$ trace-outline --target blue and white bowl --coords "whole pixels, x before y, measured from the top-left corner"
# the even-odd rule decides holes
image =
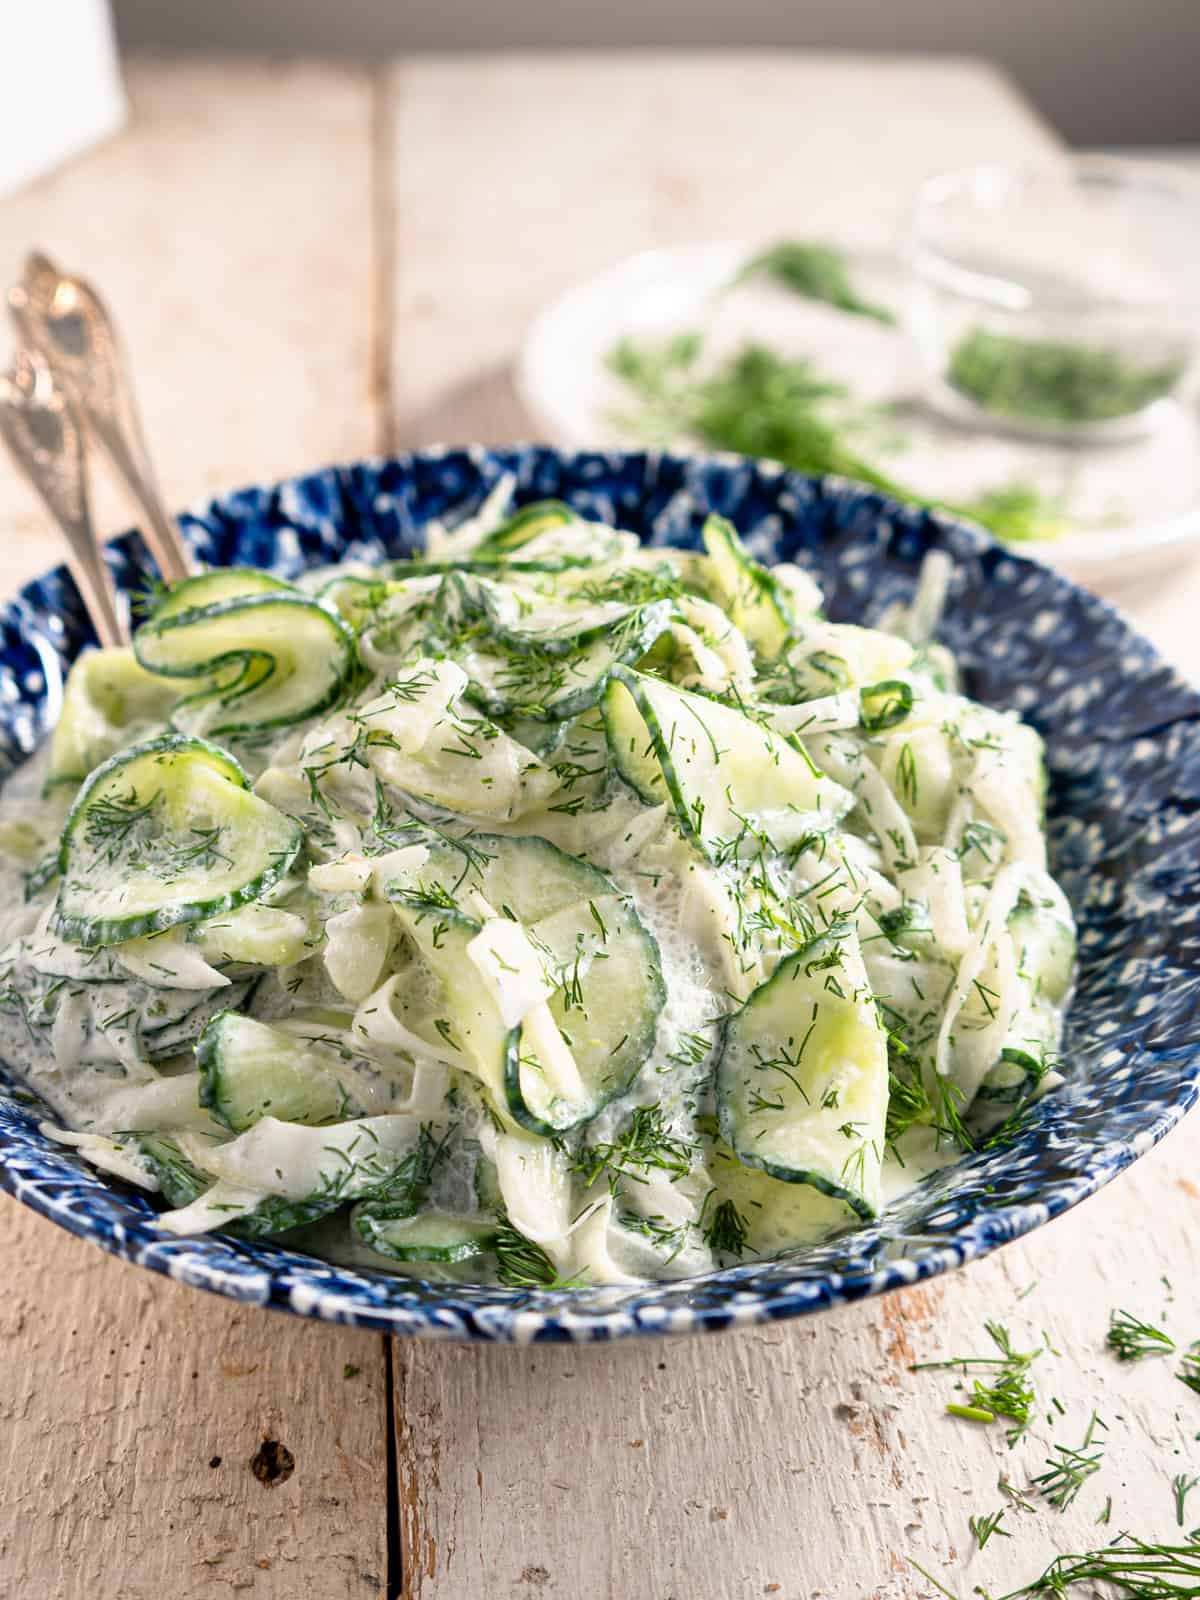
[[[890,602],[910,596],[925,552],[944,549],[955,566],[941,639],[957,654],[973,697],[1019,710],[1046,738],[1052,867],[1071,899],[1080,928],[1080,978],[1064,1045],[1067,1085],[1040,1103],[1011,1145],[965,1155],[889,1208],[879,1220],[793,1256],[674,1284],[549,1292],[432,1284],[332,1266],[279,1245],[165,1235],[149,1198],[97,1174],[37,1131],[36,1117],[0,1084],[0,1187],[70,1231],[151,1270],[237,1300],[399,1334],[479,1340],[588,1340],[717,1329],[789,1317],[922,1280],[974,1259],[1046,1222],[1106,1184],[1165,1134],[1200,1096],[1200,699],[1108,606],[1061,578],[1000,548],[979,532],[855,486],[728,457],[685,458],[645,453],[569,453],[528,447],[449,449],[324,471],[278,485],[237,490],[183,521],[201,562],[269,567],[288,577],[330,560],[403,556],[421,548],[426,522],[474,506],[505,472],[515,474],[520,502],[558,496],[588,515],[637,531],[647,543],[695,546],[707,512],[728,515],[762,558],[798,560],[818,577],[834,619],[872,623]],[[62,568],[29,585],[0,612],[0,758],[8,767],[26,757],[54,719],[64,670],[92,635],[74,589]],[[112,567],[123,590],[143,589],[150,575],[141,541],[128,534],[111,547]]]

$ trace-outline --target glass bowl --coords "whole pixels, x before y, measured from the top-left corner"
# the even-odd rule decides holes
[[[1169,418],[1192,384],[1197,349],[1200,243],[1200,187],[1185,174],[1149,163],[1084,159],[1041,170],[989,165],[930,178],[918,191],[905,246],[910,276],[906,321],[918,352],[930,402],[956,419],[1061,441],[1110,442],[1140,436]]]

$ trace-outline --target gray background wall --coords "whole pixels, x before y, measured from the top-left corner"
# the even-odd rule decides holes
[[[330,53],[374,59],[400,51],[649,46],[773,46],[980,54],[1005,67],[1048,119],[1074,144],[1200,144],[1200,0],[113,0],[119,33],[125,46]]]

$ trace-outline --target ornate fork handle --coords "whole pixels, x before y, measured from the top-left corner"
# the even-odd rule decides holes
[[[68,545],[68,563],[102,646],[110,647],[127,643],[128,633],[92,521],[88,499],[83,431],[72,406],[55,384],[49,368],[26,352],[19,353],[10,372],[0,378],[0,433],[18,466],[63,532]]]
[[[164,504],[150,460],[115,326],[103,302],[86,281],[60,272],[46,256],[35,252],[27,258],[21,282],[8,292],[9,309],[23,341],[45,360],[58,387],[70,400],[89,433],[97,439],[142,510],[146,522],[145,537],[163,578],[170,583],[188,575],[191,568],[179,531]]]

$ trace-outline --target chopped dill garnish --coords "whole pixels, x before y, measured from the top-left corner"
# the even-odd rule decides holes
[[[1105,1342],[1117,1359],[1123,1362],[1134,1362],[1149,1356],[1160,1356],[1172,1353],[1177,1349],[1173,1338],[1161,1328],[1141,1320],[1124,1310],[1112,1311]]]
[[[517,1230],[505,1213],[500,1213],[492,1247],[497,1259],[497,1278],[506,1287],[541,1289],[557,1289],[580,1286],[581,1279],[562,1279],[549,1255],[536,1243]]]
[[[748,1232],[746,1220],[738,1210],[733,1200],[726,1198],[715,1207],[711,1219],[703,1231],[704,1239],[714,1253],[741,1256],[745,1250]]]
[[[916,1364],[909,1370],[962,1369],[964,1376],[968,1367],[985,1367],[998,1369],[992,1382],[976,1377],[966,1403],[952,1402],[946,1405],[947,1414],[969,1420],[989,1424],[1002,1415],[1013,1423],[1006,1434],[1010,1448],[1024,1434],[1034,1414],[1035,1394],[1028,1376],[1029,1368],[1042,1352],[1040,1348],[1029,1351],[1016,1351],[1008,1328],[992,1319],[984,1326],[998,1352],[996,1356],[978,1357],[962,1357]]]
[[[860,296],[854,286],[848,262],[843,252],[824,243],[799,240],[782,240],[749,259],[741,268],[734,281],[739,283],[755,276],[767,276],[801,297],[832,306],[840,310],[888,324],[894,324],[896,315],[888,308]]]
[[[1172,1486],[1177,1523],[1182,1528],[1185,1524],[1185,1510],[1187,1497],[1190,1493],[1200,1482],[1200,1476],[1195,1476],[1179,1473],[1172,1480]]]
[[[1053,1445],[1052,1454],[1047,1459],[1047,1470],[1032,1480],[1048,1503],[1063,1511],[1072,1504],[1088,1478],[1100,1469],[1104,1448],[1103,1441],[1095,1442],[1095,1428],[1106,1426],[1094,1411],[1081,1446],[1077,1448],[1061,1445]]]
[[[686,1176],[691,1169],[695,1148],[691,1143],[668,1132],[661,1106],[650,1105],[634,1109],[626,1125],[613,1141],[583,1146],[575,1157],[574,1170],[582,1176],[585,1187],[590,1187],[603,1172],[608,1172],[610,1185],[614,1185],[619,1175],[643,1183],[644,1173],[651,1168],[670,1173],[673,1178]]]
[[[973,1516],[969,1518],[969,1526],[980,1550],[984,1549],[989,1539],[994,1535],[1008,1538],[1012,1535],[1000,1525],[1008,1507],[1002,1507],[986,1516]]]

